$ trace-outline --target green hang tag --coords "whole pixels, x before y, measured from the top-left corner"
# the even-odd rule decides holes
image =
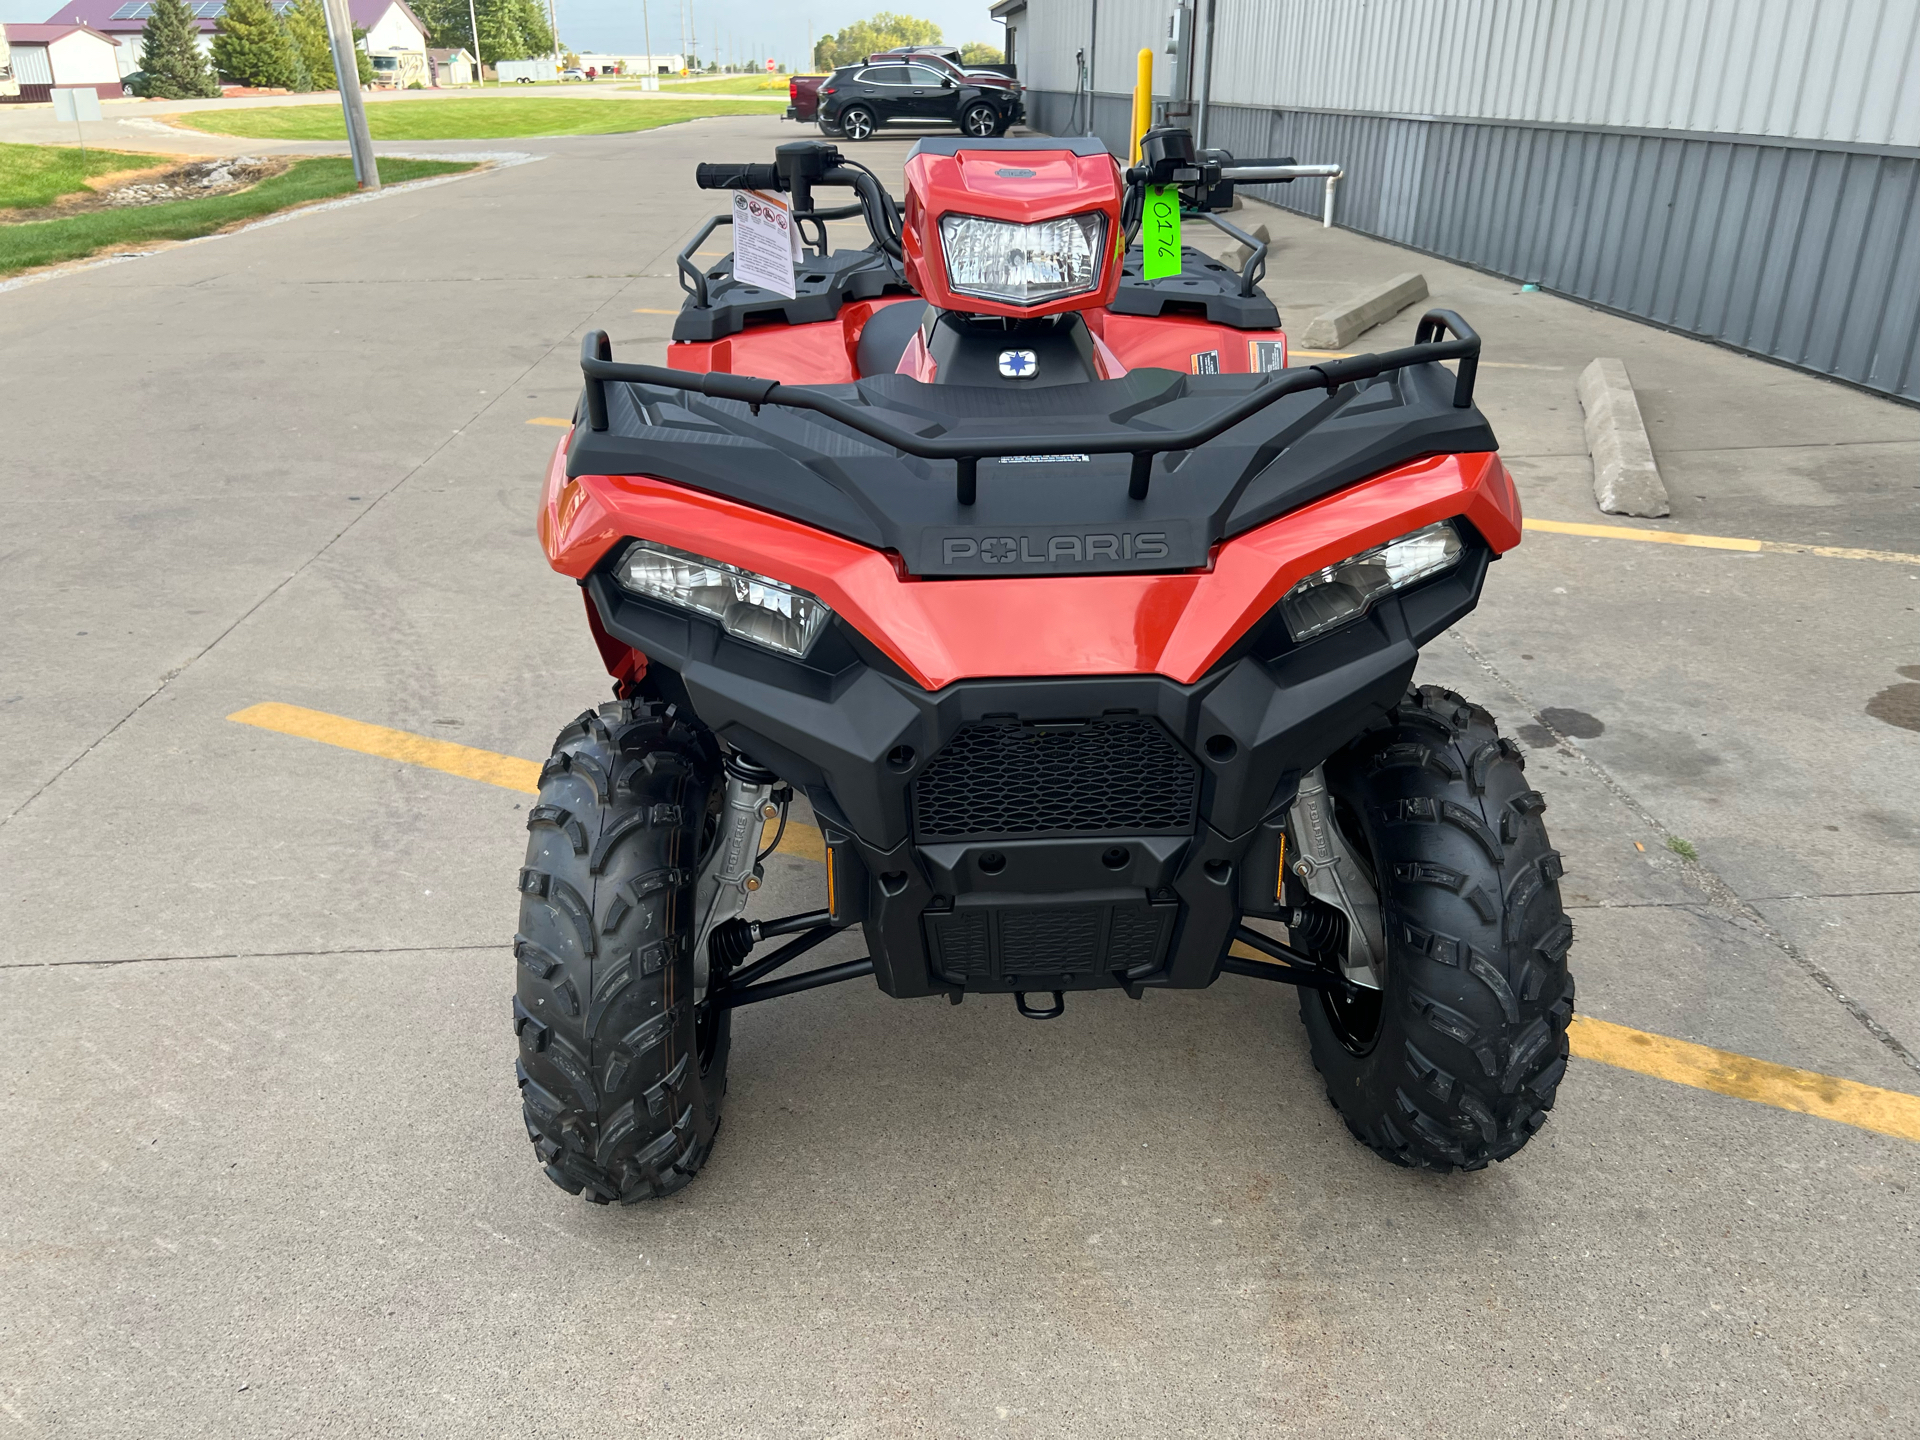
[[[1180,274],[1182,269],[1180,198],[1177,186],[1147,186],[1142,229],[1142,240],[1144,255],[1144,278],[1151,280]]]

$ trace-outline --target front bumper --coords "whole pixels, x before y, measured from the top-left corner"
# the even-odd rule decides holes
[[[962,679],[930,692],[840,618],[803,665],[725,636],[714,623],[631,596],[610,578],[617,547],[583,581],[603,639],[647,655],[650,674],[728,743],[804,790],[823,826],[838,887],[837,912],[863,919],[879,985],[893,996],[1211,984],[1240,915],[1276,909],[1279,821],[1299,778],[1397,702],[1411,678],[1420,646],[1473,608],[1493,550],[1475,534],[1458,568],[1379,605],[1363,619],[1307,645],[1293,645],[1275,618],[1252,629],[1218,665],[1190,684],[1155,673]],[[1147,784],[1157,791],[1178,782],[1172,752],[1192,777],[1192,806],[1181,823],[1124,816],[1046,833],[929,831],[927,778],[960,734],[1000,729],[1014,746],[1101,728],[1145,726],[1172,746]],[[1140,770],[1091,776],[1114,792]]]

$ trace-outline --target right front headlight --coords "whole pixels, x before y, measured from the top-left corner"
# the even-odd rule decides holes
[[[620,560],[613,574],[623,587],[635,593],[714,618],[730,634],[784,654],[803,658],[832,616],[829,607],[811,594],[764,576],[728,564],[650,542],[635,542]]]
[[[1460,536],[1452,521],[1441,521],[1372,548],[1308,576],[1293,586],[1281,602],[1284,619],[1295,642],[1302,642],[1357,619],[1382,598],[1449,569],[1458,562],[1464,550]]]

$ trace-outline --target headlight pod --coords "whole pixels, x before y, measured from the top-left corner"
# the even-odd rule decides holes
[[[1397,538],[1301,579],[1285,596],[1280,604],[1290,634],[1296,642],[1306,641],[1364,615],[1377,600],[1455,566],[1464,551],[1460,535],[1451,521],[1441,521]]]
[[[1100,211],[1026,224],[949,214],[940,221],[941,242],[949,287],[957,293],[1017,305],[1034,305],[1099,287],[1107,217]]]
[[[727,564],[649,542],[635,542],[621,558],[614,572],[617,582],[630,592],[717,619],[727,633],[783,654],[803,657],[830,619],[832,611],[814,596],[769,578]]]

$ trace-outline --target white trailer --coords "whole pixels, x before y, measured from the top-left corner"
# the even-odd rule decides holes
[[[534,83],[558,79],[560,67],[557,61],[551,58],[498,61],[495,67],[499,83]]]

